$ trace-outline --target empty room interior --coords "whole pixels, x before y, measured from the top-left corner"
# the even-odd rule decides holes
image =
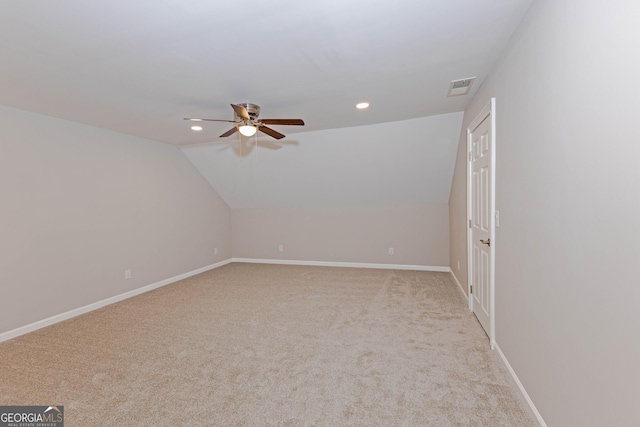
[[[640,113],[640,3],[633,1],[524,0],[270,1],[227,2],[148,0],[98,2],[10,0],[0,4],[0,407],[50,405],[63,412],[67,426],[133,425],[328,425],[624,427],[640,425],[640,322],[638,272],[640,261],[640,131],[634,124]]]

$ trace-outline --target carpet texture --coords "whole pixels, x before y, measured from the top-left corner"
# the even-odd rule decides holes
[[[0,344],[0,405],[65,405],[65,426],[508,426],[527,427],[536,425],[489,345],[488,340],[448,273],[389,270],[247,264],[230,264]]]

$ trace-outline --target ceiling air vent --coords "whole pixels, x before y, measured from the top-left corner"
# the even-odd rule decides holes
[[[451,81],[451,82],[447,96],[450,97],[452,96],[467,95],[476,77],[471,77],[469,78],[455,80]]]

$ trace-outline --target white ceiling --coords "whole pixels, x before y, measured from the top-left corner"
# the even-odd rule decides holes
[[[246,1],[176,0],[120,0],[98,1],[74,0],[7,0],[0,2],[0,104],[178,145],[211,141],[230,127],[223,123],[208,123],[202,133],[193,133],[182,117],[195,116],[232,119],[230,103],[251,102],[261,105],[263,118],[304,118],[306,127],[274,127],[286,134],[389,122],[463,110],[470,96],[446,98],[450,80],[478,76],[471,92],[476,90],[532,0],[317,0],[310,2],[295,0]],[[354,104],[364,99],[373,105],[366,111],[355,111]]]
[[[5,0],[0,2],[0,104],[179,146],[231,207],[387,206],[441,202],[448,199],[463,111],[533,0],[260,0],[231,1],[191,0]],[[230,103],[252,102],[263,107],[259,118],[303,118],[306,126],[272,126],[289,137],[279,141],[264,136],[240,141],[237,134],[223,141],[217,137],[231,127],[229,123],[205,123],[203,132],[193,132],[184,117],[233,118]],[[468,96],[446,97],[451,79],[478,77]],[[354,105],[363,100],[371,103],[369,110],[355,110]]]

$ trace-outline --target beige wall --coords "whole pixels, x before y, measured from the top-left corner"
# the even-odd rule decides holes
[[[0,215],[0,333],[4,332],[223,260],[231,256],[230,213],[227,205],[179,150],[171,146],[0,106]],[[132,269],[133,279],[125,280],[124,269]],[[214,256],[214,247],[218,247],[219,254]]]
[[[575,0],[538,0],[466,111],[464,129],[493,95],[497,101],[497,186],[496,201],[501,223],[496,233],[496,340],[548,425],[592,427],[640,425],[637,400],[640,395],[640,322],[638,272],[640,261],[640,173],[639,84],[640,62],[638,52],[640,3],[629,0],[606,2]],[[464,151],[460,149],[451,196],[451,261],[465,257],[465,200],[465,171]]]
[[[277,259],[312,261],[396,264],[430,266],[448,266],[448,207],[446,203],[411,206],[363,208],[247,209],[232,209],[233,256],[240,258]],[[394,247],[394,255],[388,255],[388,247]],[[284,252],[278,252],[278,244],[284,245]]]
[[[470,120],[467,114],[465,120],[461,133],[461,139],[458,148],[451,188],[449,203],[450,226],[449,235],[450,252],[449,257],[451,270],[462,287],[464,292],[468,294],[468,276],[467,239],[467,161],[466,128],[469,124]]]

